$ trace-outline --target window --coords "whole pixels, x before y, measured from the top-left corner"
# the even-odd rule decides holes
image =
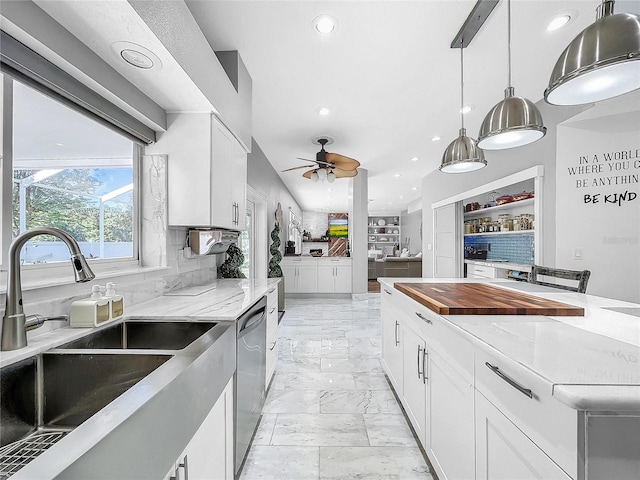
[[[12,239],[20,233],[37,226],[54,226],[66,231],[76,238],[86,259],[136,259],[135,185],[137,178],[134,166],[140,148],[132,141],[55,100],[16,81],[4,81],[13,90],[13,109],[3,113],[4,120],[11,119],[13,128],[13,148],[8,158],[11,163],[10,169],[3,164],[3,176],[10,172],[10,183],[3,179],[3,187],[11,189],[11,212],[3,211],[1,230],[10,229]],[[37,236],[21,249],[21,264],[38,264],[68,261],[70,255],[65,245],[55,237]],[[8,246],[3,245],[2,251],[6,252]],[[3,134],[9,131],[4,125]]]

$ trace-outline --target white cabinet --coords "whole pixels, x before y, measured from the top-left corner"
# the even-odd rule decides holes
[[[432,348],[429,352],[427,366],[427,380],[429,384],[427,405],[428,409],[427,444],[431,459],[441,480],[464,480],[474,478],[475,473],[474,454],[474,394],[473,383],[463,376],[442,356]]]
[[[401,336],[403,343],[403,389],[402,393],[403,403],[405,410],[418,437],[424,446],[426,438],[425,434],[426,424],[426,398],[427,386],[425,372],[427,353],[427,345],[424,339],[404,322],[401,331]]]
[[[467,273],[467,278],[488,278],[490,279],[497,278],[497,273],[495,267],[484,266],[471,263],[466,263]]]
[[[266,333],[267,337],[266,344],[266,364],[265,389],[267,389],[275,371],[278,354],[278,294],[277,285],[268,291],[267,298],[267,320]]]
[[[335,258],[318,260],[317,285],[319,293],[351,293],[351,264],[350,260]]]
[[[245,227],[247,158],[246,153],[241,145],[216,117],[207,113],[179,113],[167,115],[169,127],[166,133],[161,136],[153,150],[168,154],[168,221],[170,225],[197,227],[218,227],[242,231]]]
[[[231,379],[205,419],[184,450],[169,473],[165,476],[165,480],[234,480],[234,470],[233,461],[234,457],[233,392],[233,379]]]
[[[310,257],[285,257],[281,263],[281,267],[283,271],[285,291],[287,294],[296,293],[351,293],[352,289],[351,258],[342,257],[314,258]]]
[[[396,392],[401,396],[403,389],[403,351],[400,336],[401,325],[400,324],[400,316],[391,304],[390,296],[395,294],[384,285],[381,291],[381,314],[382,330],[381,363]]]
[[[480,393],[476,391],[476,404],[475,408],[476,424],[476,480],[537,480],[541,479],[548,480],[567,480],[571,478],[555,463],[531,440]]]

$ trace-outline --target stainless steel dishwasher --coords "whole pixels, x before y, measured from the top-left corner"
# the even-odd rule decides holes
[[[234,398],[235,404],[235,428],[236,432],[235,445],[235,474],[239,472],[258,423],[265,400],[266,350],[266,313],[267,301],[265,296],[255,304],[237,320],[237,352],[235,392]]]

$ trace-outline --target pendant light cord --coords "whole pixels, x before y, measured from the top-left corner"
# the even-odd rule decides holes
[[[512,85],[511,72],[511,13],[510,0],[507,0],[507,8],[508,30],[508,86],[510,89]]]
[[[464,129],[464,114],[463,110],[464,106],[464,57],[463,53],[464,49],[464,39],[461,39],[461,45],[460,49],[461,53],[461,105],[460,109],[461,119],[461,128]]]

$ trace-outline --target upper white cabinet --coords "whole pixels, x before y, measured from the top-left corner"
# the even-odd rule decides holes
[[[214,115],[207,113],[180,113],[168,115],[168,129],[153,148],[154,152],[168,154],[168,223],[173,226],[212,227],[240,230],[245,229],[246,198],[247,155],[244,149],[236,139]]]

